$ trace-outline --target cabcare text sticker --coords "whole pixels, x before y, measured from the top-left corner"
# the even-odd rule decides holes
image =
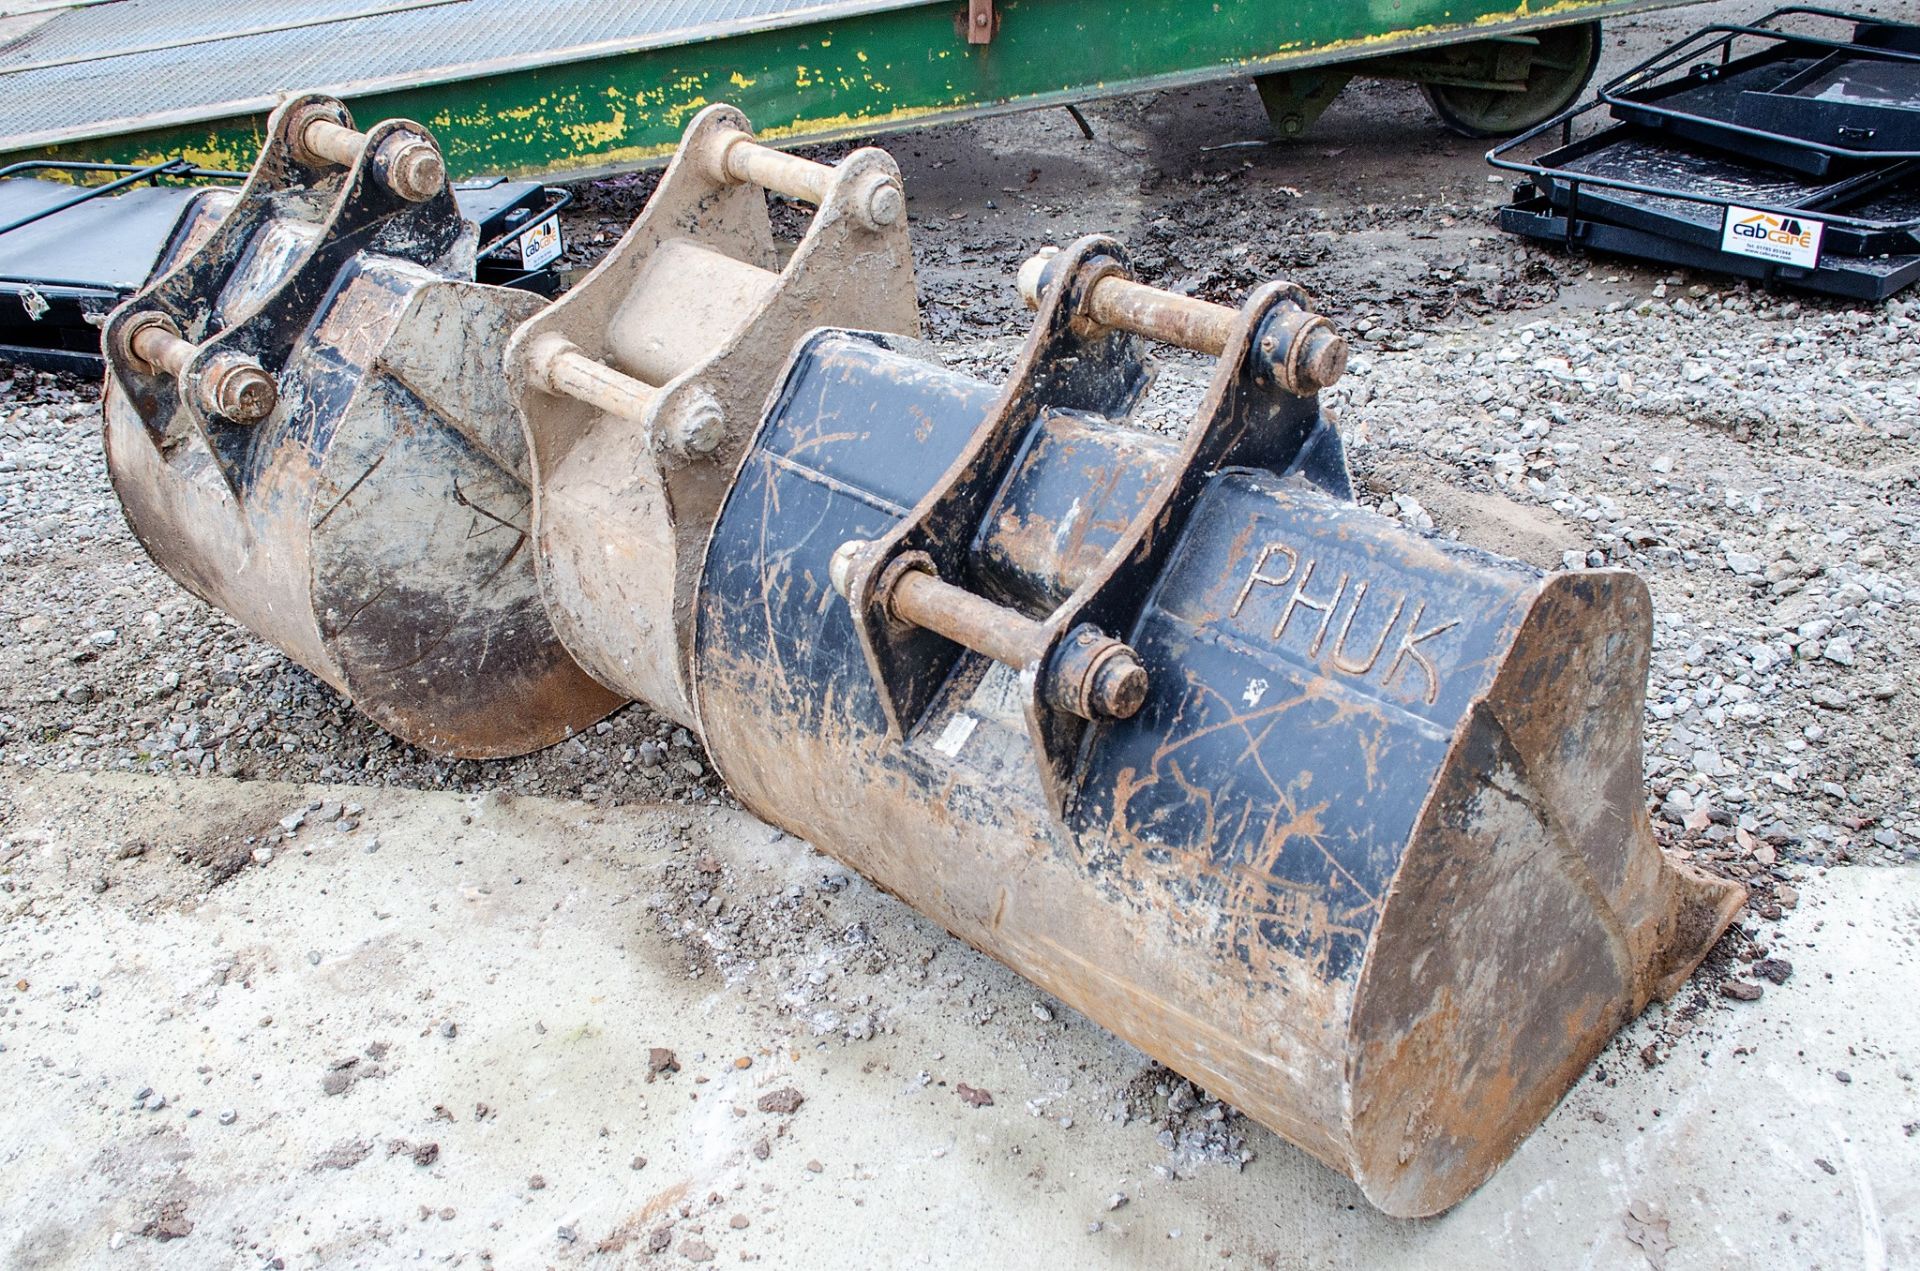
[[[1821,221],[1798,215],[1781,215],[1750,208],[1730,206],[1726,210],[1721,247],[1723,251],[1771,262],[1811,269],[1817,265],[1824,225]]]

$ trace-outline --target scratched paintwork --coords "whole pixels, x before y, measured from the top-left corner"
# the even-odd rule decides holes
[[[684,656],[707,536],[768,395],[796,339],[814,327],[849,322],[904,335],[918,331],[917,297],[904,211],[887,224],[871,225],[859,213],[875,191],[899,192],[899,170],[885,152],[865,148],[811,174],[825,182],[816,214],[783,265],[761,186],[724,177],[717,167],[722,150],[752,135],[747,117],[725,105],[708,107],[689,126],[680,151],[638,219],[587,277],[514,334],[505,362],[532,457],[534,541],[542,590],[564,645],[600,682],[685,723],[694,724]],[[544,387],[530,364],[531,350],[557,335],[586,356],[660,390],[643,411],[617,415]],[[712,448],[691,454],[673,444],[675,421],[696,408],[713,412]]]
[[[1063,313],[1044,307],[1013,385],[1000,389],[932,367],[878,337],[823,331],[798,349],[712,534],[695,631],[696,703],[715,765],[750,809],[845,860],[943,925],[1343,1172],[1388,1213],[1425,1216],[1451,1206],[1500,1165],[1625,1021],[1682,981],[1738,909],[1741,890],[1668,861],[1646,823],[1639,727],[1652,622],[1645,586],[1624,570],[1554,575],[1399,527],[1352,505],[1337,447],[1308,398],[1290,408],[1291,436],[1256,464],[1225,422],[1248,420],[1243,376],[1228,363],[1180,453],[1126,424],[1137,397],[1119,377],[1119,417],[1034,411],[1003,467],[977,467],[1008,407],[1053,370],[1035,351],[1062,352]],[[888,707],[855,614],[830,583],[829,561],[847,539],[877,541],[953,502],[945,488],[972,480],[990,491],[944,574],[1052,623],[1159,532],[1167,536],[1119,631],[1148,664],[1149,700],[1133,718],[1087,731],[1069,774],[1069,798],[1054,800],[1030,719],[1039,665],[1018,672],[960,650],[906,718]],[[1264,288],[1242,317],[1242,330],[1285,293]],[[1077,577],[1070,589],[1040,577],[1053,566]]]
[[[270,640],[388,729],[434,753],[478,757],[521,753],[558,740],[619,704],[564,655],[540,605],[527,540],[526,459],[498,366],[509,332],[543,304],[537,297],[472,283],[476,229],[461,221],[449,190],[414,205],[390,196],[361,162],[352,169],[313,170],[295,160],[282,134],[299,99],[275,117],[276,133],[232,207],[196,246],[110,317],[106,331],[105,441],[111,478],[133,530],[154,561],[192,591]],[[138,315],[166,313],[207,356],[226,349],[251,355],[277,379],[279,407],[250,427],[208,416],[167,376],[147,373],[126,356],[120,335]],[[400,125],[392,120],[370,131],[375,140]]]
[[[1401,0],[1393,5],[1234,0],[1186,8],[1102,0],[1004,0],[993,42],[971,46],[955,28],[956,4],[942,1],[824,21],[789,21],[727,36],[545,64],[473,67],[456,77],[415,85],[314,85],[344,99],[363,118],[417,118],[437,130],[451,175],[601,173],[658,163],[671,155],[688,120],[709,102],[732,102],[757,121],[766,140],[816,140],[869,135],[979,114],[1292,69],[1600,18],[1680,2],[1676,0],[1566,0],[1546,5],[1497,0]],[[176,155],[213,167],[245,167],[264,140],[265,114],[255,106],[218,118],[150,127],[129,120],[111,135],[8,153],[138,162]]]

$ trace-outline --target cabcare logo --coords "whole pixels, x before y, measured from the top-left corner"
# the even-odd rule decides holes
[[[1739,237],[1773,243],[1786,247],[1811,250],[1815,242],[1813,232],[1798,220],[1790,217],[1782,218],[1765,213],[1756,213],[1729,226],[1729,232]]]

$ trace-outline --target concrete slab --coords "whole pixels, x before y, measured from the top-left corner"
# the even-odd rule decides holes
[[[1163,1075],[1140,1055],[794,841],[726,808],[618,807],[401,791],[49,776],[0,785],[0,1264],[10,1267],[503,1267],[764,1262],[775,1266],[1898,1267],[1920,1260],[1920,1018],[1920,871],[1856,868],[1806,880],[1803,902],[1770,937],[1794,974],[1759,1001],[1683,1015],[1658,1009],[1637,1022],[1490,1185],[1444,1218],[1414,1224],[1378,1216],[1344,1180],[1238,1117],[1163,1147]],[[314,801],[332,803],[290,833],[278,822]],[[1669,1058],[1649,1071],[1636,1055],[1659,1038]],[[679,1066],[651,1072],[656,1046]]]

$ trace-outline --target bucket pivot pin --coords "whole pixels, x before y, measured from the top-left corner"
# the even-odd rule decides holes
[[[378,179],[393,193],[408,202],[419,203],[435,197],[446,185],[445,163],[431,138],[408,127],[392,131],[377,143],[372,156],[372,167]],[[293,158],[310,167],[355,167],[367,146],[370,134],[352,129],[324,102],[310,102],[288,130]]]
[[[745,131],[729,130],[719,133],[711,144],[716,176],[724,182],[757,185],[781,195],[820,206],[835,177],[835,167],[759,144]],[[889,173],[875,172],[866,178],[853,203],[868,228],[877,231],[898,222],[905,211],[904,193],[898,179]]]
[[[1240,311],[1110,274],[1093,282],[1079,308],[1081,324],[1124,331],[1218,358],[1225,349]],[[1260,377],[1297,396],[1307,396],[1335,384],[1345,372],[1349,346],[1328,319],[1296,304],[1283,304],[1268,316],[1254,336],[1253,362]],[[1052,278],[1049,272],[1059,248],[1046,247],[1025,262],[1017,275],[1018,290],[1028,307],[1037,309]]]
[[[930,555],[912,551],[891,560],[874,585],[873,605],[893,621],[928,630],[1017,671],[1045,664],[1043,692],[1052,706],[1087,720],[1130,718],[1139,708],[1148,692],[1147,671],[1133,648],[1089,625],[1079,627],[1049,660],[1051,634],[1048,625],[936,576]],[[874,545],[865,539],[843,542],[832,558],[829,577],[841,597],[848,597],[854,562]]]
[[[270,415],[279,401],[275,379],[252,357],[233,351],[216,351],[202,359],[202,347],[184,339],[173,319],[153,311],[126,325],[123,337],[128,362],[138,371],[175,378],[205,414],[241,424],[254,424]]]
[[[527,350],[527,367],[541,388],[623,418],[642,421],[660,389],[596,360],[563,336],[551,333],[540,336]]]

